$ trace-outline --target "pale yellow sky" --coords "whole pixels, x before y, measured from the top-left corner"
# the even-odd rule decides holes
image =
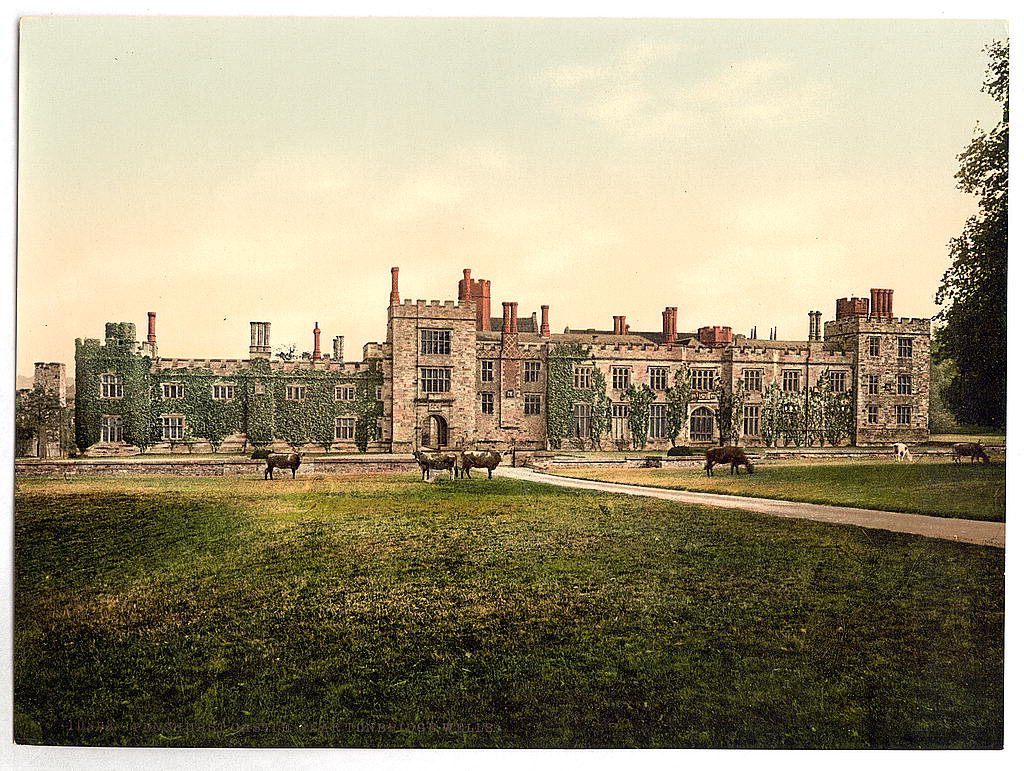
[[[384,339],[390,265],[400,265],[403,297],[450,300],[464,266],[492,282],[492,305],[515,299],[523,316],[549,303],[553,327],[610,327],[612,314],[625,314],[633,329],[659,329],[662,307],[677,305],[681,329],[722,323],[741,333],[778,325],[780,338],[805,338],[808,309],[832,316],[835,297],[893,287],[896,315],[931,316],[935,289],[948,261],[946,246],[976,205],[953,187],[957,158],[977,124],[986,129],[998,119],[998,106],[979,90],[988,59],[981,48],[1006,34],[1006,24],[986,21],[328,20],[65,17],[26,19],[20,28],[18,374],[30,374],[33,361],[73,361],[74,337],[102,337],[104,321],[133,320],[143,332],[147,311],[156,311],[163,356],[243,357],[248,349],[250,320],[272,321],[271,343],[310,349],[315,320],[328,339],[344,333],[350,360],[366,341]]]

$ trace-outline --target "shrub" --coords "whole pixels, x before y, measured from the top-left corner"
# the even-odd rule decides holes
[[[255,449],[251,456],[251,459],[262,460],[266,459],[271,453],[270,449],[266,448],[258,448],[260,449]]]
[[[687,446],[673,446],[668,450],[667,455],[670,456],[689,456],[693,455],[693,450]]]

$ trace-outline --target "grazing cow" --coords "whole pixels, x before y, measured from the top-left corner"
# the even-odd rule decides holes
[[[464,451],[461,455],[461,469],[464,476],[470,479],[470,468],[483,468],[487,469],[488,479],[492,478],[492,471],[501,463],[501,454],[496,451],[490,450],[483,451]]]
[[[900,443],[894,443],[893,448],[894,460],[898,462],[905,460],[913,463],[913,457],[906,444]]]
[[[294,480],[296,471],[301,463],[301,455],[294,453],[288,454],[270,454],[266,459],[267,463],[267,467],[265,471],[265,479],[273,479],[273,471],[275,468],[286,469],[291,469]]]
[[[973,442],[969,443],[958,443],[953,445],[952,449],[955,463],[960,463],[963,456],[971,456],[972,465],[979,458],[986,464],[990,463],[990,459],[980,443]]]
[[[741,447],[735,446],[724,446],[708,449],[705,454],[706,463],[705,470],[708,477],[713,476],[713,465],[731,463],[730,474],[738,472],[738,465],[745,465],[748,474],[753,474],[753,465]]]
[[[454,479],[456,464],[456,455],[449,453],[437,453],[431,456],[417,450],[413,454],[417,462],[421,469],[421,481],[430,481],[430,470],[449,470],[451,479]]]

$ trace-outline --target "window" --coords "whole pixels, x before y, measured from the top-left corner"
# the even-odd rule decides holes
[[[355,387],[351,385],[336,385],[334,391],[334,397],[336,401],[352,401],[355,399],[356,391]]]
[[[383,420],[377,420],[374,425],[374,441],[383,441]]]
[[[523,376],[524,382],[531,383],[540,381],[541,367],[541,361],[525,361],[524,364]]]
[[[480,360],[480,380],[483,382],[494,382],[494,360]]]
[[[184,387],[182,383],[161,383],[162,391],[162,399],[175,399],[184,397]]]
[[[752,436],[760,434],[760,405],[745,405],[743,409],[743,434]]]
[[[100,423],[100,442],[121,442],[123,438],[123,421],[121,416],[102,416]]]
[[[611,413],[612,421],[611,426],[612,438],[616,440],[625,440],[629,438],[630,434],[628,421],[629,415],[629,404],[613,404]]]
[[[123,398],[123,383],[121,375],[111,374],[105,374],[101,376],[101,398]]]
[[[866,390],[868,395],[878,395],[879,391],[879,376],[876,374],[865,375]]]
[[[900,425],[907,425],[910,423],[911,413],[911,409],[910,405],[896,405],[895,409],[896,423]]]
[[[903,358],[911,358],[913,351],[913,338],[907,337],[900,337],[898,340],[898,357]]]
[[[352,440],[354,437],[355,421],[355,417],[337,417],[335,420],[335,440]]]
[[[305,385],[286,385],[286,400],[299,401],[304,400],[305,390]]]
[[[432,355],[437,354],[446,355],[451,353],[451,330],[444,330],[422,329],[420,333],[421,348],[420,353],[426,355]]]
[[[747,391],[760,392],[762,389],[762,370],[756,369],[745,369],[743,372],[743,386]]]
[[[541,415],[541,394],[524,394],[524,415]]]
[[[574,404],[574,429],[576,438],[589,438],[591,431],[592,405],[588,404]]]
[[[164,440],[181,440],[184,436],[184,416],[161,416],[161,435]]]
[[[233,384],[214,384],[212,387],[212,398],[218,400],[232,400],[235,398],[236,386]]]
[[[667,428],[666,421],[667,405],[663,404],[652,404],[650,407],[650,421],[649,434],[652,439],[664,439],[667,435]]]
[[[878,424],[878,405],[867,405],[867,415],[866,419],[868,424]]]
[[[868,356],[880,356],[880,337],[870,337],[867,339],[868,349]]]
[[[906,374],[897,375],[897,395],[910,395],[912,392],[912,380],[910,375]]]
[[[613,367],[611,371],[612,373],[612,388],[615,390],[627,390],[630,385],[630,369],[626,367]]]
[[[490,415],[494,413],[494,393],[480,393],[480,403],[481,413]]]
[[[576,367],[574,374],[574,386],[579,389],[591,389],[591,377],[592,367]]]
[[[422,393],[436,393],[449,392],[451,389],[451,368],[420,368],[420,384]]]
[[[796,392],[800,390],[800,375],[799,371],[793,370],[783,370],[782,386],[782,390],[788,392]]]
[[[710,391],[714,389],[715,377],[716,371],[712,369],[696,369],[691,371],[691,386],[693,391]]]
[[[375,392],[375,396],[376,400],[381,401],[383,400],[383,386],[377,386]]]
[[[667,390],[667,367],[649,367],[649,384],[652,390]]]
[[[846,391],[846,372],[840,371],[829,371],[828,376],[828,383],[831,391],[836,392],[841,392]]]
[[[711,410],[705,407],[698,407],[692,413],[690,419],[690,440],[694,442],[711,442],[713,438],[714,420],[714,416]]]

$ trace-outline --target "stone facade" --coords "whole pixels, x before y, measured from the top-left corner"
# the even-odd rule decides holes
[[[341,420],[347,413],[326,396],[343,387],[363,388],[374,377],[379,378],[373,398],[378,409],[368,451],[406,453],[420,447],[507,447],[514,442],[520,450],[547,449],[550,439],[549,401],[553,395],[548,357],[567,346],[584,353],[583,368],[603,374],[612,417],[607,446],[628,449],[632,438],[628,430],[628,386],[648,385],[654,394],[647,448],[664,449],[671,445],[663,426],[676,373],[684,368],[693,388],[678,444],[718,444],[721,435],[715,386],[720,383],[745,392],[741,444],[762,445],[761,418],[769,393],[785,393],[793,410],[812,410],[811,398],[825,383],[836,392],[848,393],[854,419],[848,434],[856,445],[927,439],[930,348],[930,319],[893,317],[891,290],[871,289],[871,297],[837,299],[836,319],[821,326],[821,312],[810,311],[808,340],[762,340],[733,333],[729,326],[704,325],[691,332],[678,330],[678,309],[673,305],[663,310],[661,331],[632,332],[625,316],[611,316],[611,330],[565,328],[563,333],[550,332],[549,307],[521,317],[516,301],[502,301],[502,318],[491,317],[491,281],[473,279],[465,268],[456,300],[402,300],[396,267],[392,270],[385,343],[366,343],[359,363],[320,357],[318,324],[314,326],[314,353],[296,361],[277,361],[270,356],[270,322],[252,322],[248,359],[190,359],[157,357],[155,314],[150,314],[147,341],[136,345],[132,323],[107,324],[107,346],[95,341],[76,341],[90,356],[76,358],[79,389],[87,391],[94,406],[76,416],[80,424],[117,413],[117,398],[103,392],[102,376],[117,373],[128,345],[147,374],[123,386],[146,392],[149,425],[137,430],[159,434],[158,420],[176,416],[163,388],[178,373],[190,373],[203,391],[240,401],[221,449],[236,450],[250,442],[263,446],[355,450],[356,442],[349,436],[325,443],[294,428],[305,409],[322,435],[324,420]],[[79,446],[89,446],[98,432],[92,425],[78,425]],[[296,403],[281,400],[295,386],[305,386],[311,395]],[[203,403],[200,398],[195,417],[181,416],[202,425]],[[343,337],[336,336],[332,350],[337,358],[343,351]],[[170,443],[157,441],[152,449],[173,449]],[[213,390],[217,385],[234,385],[233,391]]]

